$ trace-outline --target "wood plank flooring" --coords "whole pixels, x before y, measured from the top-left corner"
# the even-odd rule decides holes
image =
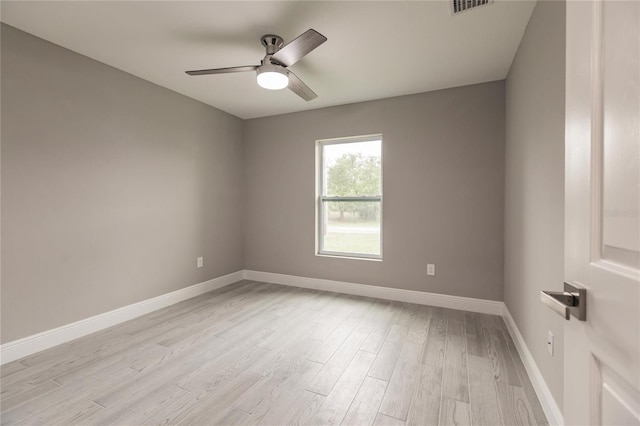
[[[247,281],[242,281],[111,328],[4,365],[1,369],[0,390],[1,425],[140,425],[144,424],[221,425],[492,425],[519,425],[548,424],[501,317]]]

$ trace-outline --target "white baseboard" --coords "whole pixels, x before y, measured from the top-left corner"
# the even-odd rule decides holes
[[[181,289],[88,318],[50,330],[0,345],[0,365],[78,338],[107,328],[171,305],[239,281],[243,279],[243,271],[239,271]]]
[[[508,309],[505,304],[503,315],[508,330],[513,340],[537,395],[550,425],[564,425],[564,420],[563,415],[544,379],[516,324]]]
[[[266,282],[290,286],[321,290],[354,295],[434,306],[502,316],[504,302],[440,294],[409,290],[328,280],[246,270],[243,277],[248,280]]]

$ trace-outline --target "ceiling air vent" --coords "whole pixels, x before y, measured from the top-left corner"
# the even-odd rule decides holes
[[[463,12],[483,6],[485,6],[493,3],[493,0],[451,0],[452,4],[453,14],[459,14]]]

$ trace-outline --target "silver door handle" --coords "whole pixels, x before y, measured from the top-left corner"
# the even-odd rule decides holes
[[[581,321],[586,321],[586,289],[564,282],[564,292],[540,291],[540,300],[547,306],[567,320],[572,316]]]

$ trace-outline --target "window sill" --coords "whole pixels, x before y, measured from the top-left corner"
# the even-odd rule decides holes
[[[344,255],[328,253],[316,253],[317,258],[318,257],[323,257],[339,259],[354,260],[360,260],[377,262],[381,262],[383,261],[382,257],[364,257]]]

